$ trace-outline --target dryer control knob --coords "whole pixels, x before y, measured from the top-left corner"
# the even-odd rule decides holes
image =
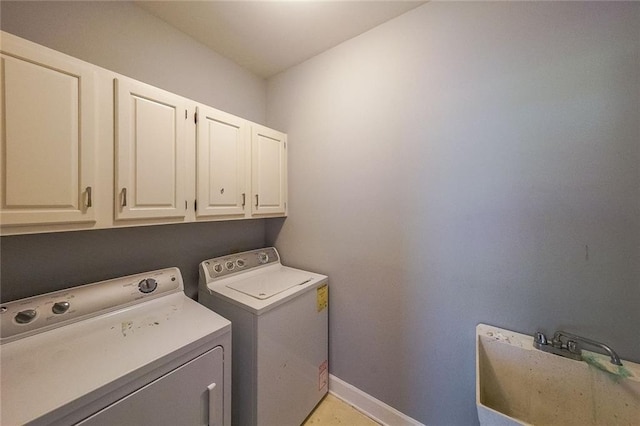
[[[217,263],[215,264],[214,264],[213,268],[216,273],[221,273],[223,270],[223,268],[221,264]]]
[[[22,324],[27,324],[34,320],[37,314],[36,310],[32,309],[26,309],[28,310],[24,310],[17,313],[14,318],[17,323]]]
[[[157,282],[155,279],[151,278],[146,278],[148,279],[144,279],[138,284],[139,290],[140,292],[145,293],[150,293],[154,291],[157,287]]]
[[[267,253],[265,252],[260,252],[258,255],[258,260],[260,264],[265,264],[269,261],[269,257]]]
[[[66,301],[62,301],[60,302],[56,302],[52,307],[52,312],[55,314],[62,314],[66,312],[67,312],[70,307],[70,303]]]

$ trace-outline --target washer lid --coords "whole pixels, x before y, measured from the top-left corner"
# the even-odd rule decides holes
[[[298,285],[302,285],[308,283],[313,279],[312,275],[303,271],[287,269],[282,268],[277,270],[264,273],[230,283],[225,286],[260,300],[264,300]]]

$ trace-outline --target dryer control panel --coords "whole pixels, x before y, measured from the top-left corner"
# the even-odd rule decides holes
[[[251,269],[273,264],[281,262],[277,250],[273,247],[269,247],[230,255],[211,259],[203,261],[210,279],[213,280],[225,277],[238,272],[245,272]]]
[[[159,270],[80,286],[5,303],[0,306],[0,337],[3,343],[47,330],[138,303],[167,294],[184,290],[182,277],[178,267]]]

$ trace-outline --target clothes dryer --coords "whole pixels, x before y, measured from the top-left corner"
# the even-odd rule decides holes
[[[185,295],[182,277],[178,268],[168,268],[75,287],[5,303],[0,306],[0,376],[0,424],[7,425],[173,425],[207,425],[227,426],[231,424],[230,384],[231,380],[231,322],[208,310]]]

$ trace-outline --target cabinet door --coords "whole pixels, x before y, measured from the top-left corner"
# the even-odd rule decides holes
[[[198,217],[215,216],[244,216],[247,193],[245,188],[246,156],[249,140],[248,121],[206,106],[197,106],[197,206],[196,213]]]
[[[94,203],[95,157],[94,96],[93,71],[85,64],[39,46],[34,46],[3,32],[2,36],[0,72],[0,99],[1,135],[0,160],[1,222],[3,226],[15,225],[90,222],[94,221]]]
[[[186,172],[185,159],[185,130],[186,110],[183,98],[148,85],[127,79],[115,79],[116,135],[116,219],[173,218],[184,217],[186,212],[185,183]]]
[[[252,216],[259,216],[267,215],[280,216],[286,214],[287,189],[287,170],[286,135],[277,131],[260,126],[254,125],[252,129]]]
[[[78,426],[144,425],[199,425],[220,426],[224,425],[224,376],[223,372],[224,356],[223,348],[218,346],[206,353],[111,405],[79,423]]]

